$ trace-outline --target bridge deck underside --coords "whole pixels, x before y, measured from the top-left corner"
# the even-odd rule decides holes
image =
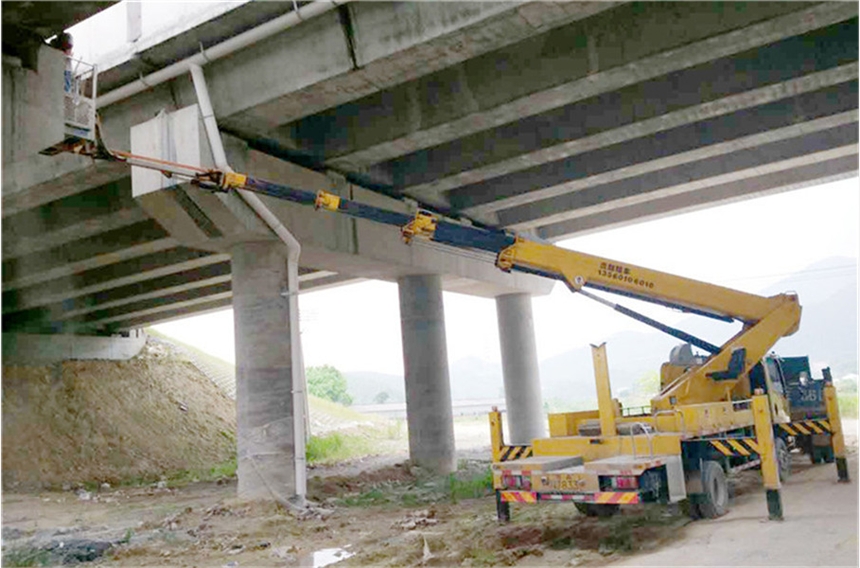
[[[858,7],[852,3],[595,3],[567,4],[349,4],[205,67],[219,124],[248,147],[316,171],[335,171],[350,183],[393,196],[408,197],[464,217],[553,240],[688,210],[854,176],[858,169]],[[231,304],[230,257],[223,251],[185,246],[132,199],[129,171],[58,158],[57,173],[25,188],[3,186],[3,331],[110,333]],[[128,151],[129,128],[163,108],[174,109],[196,102],[189,78],[182,77],[101,110],[108,144]],[[330,285],[352,278],[327,265],[303,270],[303,286]],[[105,71],[106,91],[138,76],[139,59]],[[249,23],[254,4],[236,10],[234,17]]]

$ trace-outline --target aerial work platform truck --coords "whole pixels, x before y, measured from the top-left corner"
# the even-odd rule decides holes
[[[780,484],[791,474],[791,449],[808,452],[813,461],[836,461],[839,481],[848,481],[841,422],[829,368],[824,370],[824,380],[812,380],[807,357],[781,358],[769,352],[776,341],[798,330],[801,310],[796,294],[764,297],[539,243],[521,240],[500,255],[502,268],[518,264],[538,273],[561,274],[570,288],[682,340],[661,368],[660,390],[648,407],[624,409],[612,398],[605,345],[592,346],[598,410],[549,414],[549,437],[534,440],[527,446],[505,446],[500,412],[489,415],[493,448],[493,474],[499,520],[510,519],[510,503],[535,503],[539,501],[572,501],[581,512],[595,516],[611,515],[627,504],[686,502],[692,517],[715,518],[727,512],[728,504],[727,474],[756,467],[762,471],[770,519],[782,519]],[[607,301],[583,288],[591,288],[628,296],[703,316],[742,323],[742,329],[720,347]],[[695,354],[694,346],[707,354]]]

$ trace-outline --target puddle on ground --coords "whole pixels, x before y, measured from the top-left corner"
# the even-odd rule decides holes
[[[317,550],[301,559],[300,566],[310,568],[322,568],[346,559],[356,554],[346,549],[351,545],[347,545],[347,547],[341,548],[329,548]]]

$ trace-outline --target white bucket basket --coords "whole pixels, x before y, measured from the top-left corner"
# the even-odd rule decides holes
[[[64,109],[65,135],[92,141],[95,140],[95,126],[97,82],[97,70],[95,65],[71,58],[67,58],[64,82]]]

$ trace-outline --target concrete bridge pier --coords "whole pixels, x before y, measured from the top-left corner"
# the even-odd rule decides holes
[[[437,473],[450,473],[456,470],[456,463],[451,392],[448,367],[441,280],[439,275],[402,276],[398,279],[404,366],[407,421],[408,426],[410,458],[415,464],[429,469]]]
[[[531,296],[525,292],[496,296],[496,304],[502,360],[503,374],[510,444],[529,444],[533,439],[545,437],[546,429],[542,401],[531,301]]]
[[[283,246],[276,241],[238,243],[231,248],[232,280],[236,358],[236,385],[238,452],[238,496],[243,499],[273,499],[282,502],[304,496],[304,447],[300,445],[297,457],[295,439],[295,415],[304,411],[294,405],[293,365],[301,365],[290,342],[298,335],[298,317],[291,317],[288,294],[288,263]],[[298,473],[297,460],[303,472]]]

